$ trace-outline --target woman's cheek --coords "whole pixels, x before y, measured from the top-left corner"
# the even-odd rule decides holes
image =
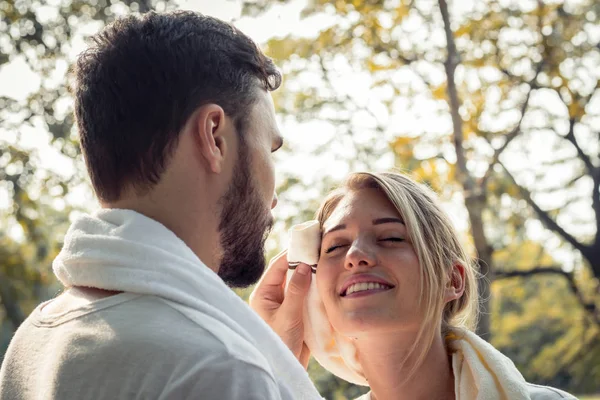
[[[315,277],[316,279],[317,289],[320,296],[323,300],[327,297],[327,293],[332,284],[331,270],[328,266],[327,263],[320,260],[317,266]]]

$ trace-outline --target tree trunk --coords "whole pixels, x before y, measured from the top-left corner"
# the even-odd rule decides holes
[[[484,227],[482,216],[485,203],[485,198],[481,196],[466,197],[465,202],[469,217],[471,234],[473,238],[478,257],[477,262],[479,268],[480,276],[478,282],[480,309],[480,317],[478,321],[476,331],[478,335],[488,341],[491,339],[490,315],[491,311],[491,284],[494,279],[494,273],[492,259],[493,248],[489,245],[485,236]]]
[[[467,167],[463,146],[463,132],[462,119],[459,112],[460,102],[455,80],[455,71],[460,59],[455,44],[446,0],[439,0],[438,2],[442,16],[447,44],[447,58],[444,64],[447,80],[447,91],[453,127],[453,136],[456,155],[457,179],[462,184],[465,203],[469,216],[471,233],[473,238],[478,256],[478,263],[481,276],[478,282],[481,313],[477,328],[478,335],[489,341],[491,336],[490,325],[490,304],[491,296],[490,285],[493,280],[492,249],[485,236],[482,214],[485,206],[485,200],[484,188],[477,186],[475,178],[471,175]]]

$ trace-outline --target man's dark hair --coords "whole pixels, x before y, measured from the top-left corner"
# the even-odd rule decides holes
[[[110,202],[118,200],[124,188],[130,185],[142,191],[151,187],[158,182],[178,141],[179,133],[193,112],[202,104],[215,103],[222,107],[227,115],[233,119],[238,133],[243,140],[246,120],[257,97],[257,89],[276,90],[281,83],[281,75],[271,60],[265,56],[253,41],[230,24],[198,13],[186,11],[165,14],[149,13],[142,16],[130,16],[118,20],[93,38],[93,45],[79,57],[75,70],[75,112],[83,153],[95,192],[101,201]]]

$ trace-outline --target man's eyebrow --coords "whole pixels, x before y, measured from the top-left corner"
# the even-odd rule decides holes
[[[399,218],[393,217],[385,217],[387,218],[382,218],[376,219],[372,221],[373,225],[377,225],[389,223],[399,223],[403,225],[405,225],[403,220]]]
[[[277,135],[275,141],[276,139],[276,143],[275,148],[274,148],[270,151],[275,152],[278,150],[283,146],[284,142],[284,140],[282,136],[281,135]]]
[[[322,236],[323,237],[329,233],[340,230],[346,229],[346,225],[344,224],[339,224],[324,232]]]

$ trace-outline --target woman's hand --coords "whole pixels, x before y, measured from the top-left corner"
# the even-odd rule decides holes
[[[297,266],[286,290],[284,290],[285,286],[286,276],[288,270],[287,251],[283,251],[272,259],[265,273],[250,296],[249,304],[281,338],[306,369],[311,354],[304,341],[303,313],[305,300],[312,276],[310,267],[306,264],[301,264]]]

